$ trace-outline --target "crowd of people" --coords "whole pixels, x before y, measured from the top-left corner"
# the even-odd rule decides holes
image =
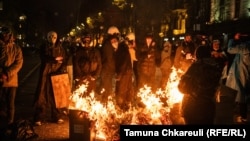
[[[242,40],[240,32],[236,34],[233,38],[229,40],[228,46],[223,49],[220,38],[207,39],[196,42],[191,34],[185,34],[184,40],[177,44],[170,40],[166,40],[159,42],[152,33],[147,33],[143,36],[143,40],[138,42],[135,33],[131,32],[123,36],[115,25],[108,28],[107,33],[101,46],[94,44],[93,33],[87,32],[83,32],[78,42],[69,42],[61,41],[58,36],[56,31],[52,31],[48,32],[46,42],[39,48],[41,61],[41,66],[38,84],[34,102],[35,111],[34,116],[34,121],[36,125],[41,126],[45,118],[46,111],[50,108],[51,120],[57,123],[63,123],[61,116],[63,114],[62,110],[56,107],[55,100],[50,79],[51,75],[58,73],[65,72],[69,74],[71,89],[73,91],[83,84],[88,85],[85,95],[86,97],[92,92],[101,97],[100,100],[105,105],[110,97],[114,98],[117,105],[120,109],[125,111],[134,106],[138,106],[136,94],[142,87],[149,86],[154,93],[158,88],[165,89],[167,85],[169,77],[173,67],[180,70],[180,80],[178,88],[184,95],[182,103],[181,112],[186,124],[214,124],[215,112],[219,88],[223,85],[237,91],[235,103],[239,106],[240,111],[238,121],[242,123],[247,121],[247,105],[249,95],[250,65],[250,40]],[[0,34],[0,50],[2,55],[0,57],[0,79],[1,85],[0,89],[1,111],[1,117],[5,111],[10,123],[14,121],[14,110],[15,92],[18,85],[17,75],[22,66],[23,60],[21,48],[16,45],[12,39],[11,32],[2,27]],[[160,80],[156,77],[157,68],[161,75]],[[227,59],[230,54],[234,54],[234,60]],[[15,53],[5,51],[14,51]],[[8,46],[10,50],[6,49]]]

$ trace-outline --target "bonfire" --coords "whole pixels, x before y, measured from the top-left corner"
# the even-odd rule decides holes
[[[93,122],[93,126],[90,127],[94,129],[96,138],[102,138],[107,141],[111,141],[116,140],[119,136],[119,127],[121,124],[130,125],[169,125],[173,124],[170,115],[173,108],[175,104],[181,103],[183,95],[178,91],[177,86],[179,81],[178,72],[175,68],[173,68],[167,85],[164,90],[158,89],[154,94],[151,90],[151,88],[145,85],[142,89],[141,87],[137,95],[137,99],[145,106],[137,106],[140,104],[135,104],[126,111],[122,110],[115,104],[115,100],[114,96],[110,96],[107,103],[103,104],[100,100],[97,99],[94,92],[87,96],[84,95],[87,89],[87,85],[82,85],[73,92],[70,98],[70,104],[69,109],[75,109],[83,111],[87,114],[88,119]]]

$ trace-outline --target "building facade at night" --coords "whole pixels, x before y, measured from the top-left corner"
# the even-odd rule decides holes
[[[183,34],[184,30],[187,32],[194,32],[200,33],[198,32],[215,33],[230,33],[238,31],[243,32],[250,32],[250,28],[248,26],[250,19],[250,0],[188,0],[180,2],[169,0],[167,4],[166,9],[172,10],[171,14],[171,18],[172,22],[170,23],[169,30],[175,35],[179,34]]]
[[[212,0],[211,2],[211,6],[210,19],[208,29],[214,32],[218,31],[221,32],[227,33],[242,32],[250,32],[250,28],[248,27],[250,22],[250,1],[248,0]]]

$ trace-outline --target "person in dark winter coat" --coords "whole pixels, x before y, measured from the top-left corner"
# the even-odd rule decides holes
[[[147,34],[145,37],[145,41],[142,45],[142,46],[138,48],[138,71],[138,89],[142,88],[146,85],[152,89],[154,91],[156,91],[156,72],[157,66],[159,66],[160,55],[160,51],[157,46],[156,42],[154,39],[152,34]]]
[[[108,34],[106,39],[105,40],[101,49],[101,50],[102,70],[101,70],[100,93],[102,96],[102,102],[105,103],[108,101],[109,96],[113,96],[114,94],[114,88],[113,90],[115,83],[115,76],[116,72],[115,67],[115,55],[118,48],[118,46],[120,42],[119,38],[120,34],[118,29],[115,27],[110,27],[108,31]],[[109,30],[111,29],[117,29],[115,30]]]
[[[0,113],[1,113],[0,117],[2,116],[6,116],[8,121],[7,122],[8,124],[12,124],[14,120],[15,112],[15,102],[16,92],[18,85],[18,73],[22,67],[23,63],[23,55],[21,47],[16,44],[15,45],[13,34],[10,28],[8,27],[1,27],[0,32]]]
[[[182,70],[184,73],[193,62],[194,56],[196,55],[194,55],[196,47],[195,43],[193,42],[192,37],[190,34],[186,34],[184,38],[184,41],[177,47],[174,59],[174,64],[173,64],[176,69],[179,69]]]
[[[66,69],[67,61],[65,61],[66,55],[66,53],[64,49],[58,39],[57,34],[55,31],[50,31],[47,35],[47,40],[40,48],[40,54],[41,64],[39,80],[35,97],[34,106],[35,104],[35,111],[34,120],[36,125],[41,125],[42,123],[46,118],[46,116],[48,108],[50,108],[51,114],[51,120],[58,123],[62,123],[63,121],[60,109],[56,108],[56,107],[52,86],[51,79],[51,75],[58,73],[64,72]]]
[[[197,48],[195,55],[196,55],[196,60],[181,77],[180,82],[179,80],[178,88],[184,95],[182,103],[182,113],[186,124],[214,124],[215,112],[215,108],[216,104],[215,97],[219,84],[221,76],[221,70],[218,64],[215,59],[211,57],[210,50],[205,46],[201,46]]]
[[[116,80],[116,87],[115,92],[116,102],[119,107],[124,110],[126,110],[132,106],[132,103],[135,99],[134,95],[133,78],[133,66],[132,64],[135,58],[132,57],[132,52],[130,52],[130,48],[133,48],[135,44],[135,39],[126,38],[123,42],[120,43],[116,52],[115,56]],[[131,36],[126,36],[129,37]]]
[[[83,85],[87,85],[87,87],[86,96],[90,94],[92,92],[96,92],[97,80],[100,76],[101,68],[102,68],[100,51],[96,48],[93,45],[92,38],[90,34],[86,34],[82,39],[82,44],[81,46],[77,48],[75,56],[74,55],[73,59],[74,77],[76,88],[80,85],[85,84]]]

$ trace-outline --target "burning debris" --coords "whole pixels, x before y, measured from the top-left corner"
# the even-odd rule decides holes
[[[82,85],[77,89],[73,93],[70,98],[70,105],[68,109],[84,111],[86,117],[92,122],[93,126],[90,127],[95,130],[95,138],[101,138],[107,141],[114,140],[118,137],[119,139],[119,127],[121,124],[140,125],[169,125],[173,124],[170,115],[171,110],[176,103],[180,103],[182,100],[182,94],[178,91],[177,86],[179,81],[178,72],[173,68],[167,85],[164,91],[160,89],[155,93],[152,92],[150,87],[145,86],[138,91],[137,95],[137,99],[140,99],[126,111],[122,110],[117,106],[115,102],[115,98],[111,96],[108,98],[108,102],[104,105],[101,101],[96,98],[94,92],[90,93],[88,96],[84,95],[87,89],[87,85]]]

